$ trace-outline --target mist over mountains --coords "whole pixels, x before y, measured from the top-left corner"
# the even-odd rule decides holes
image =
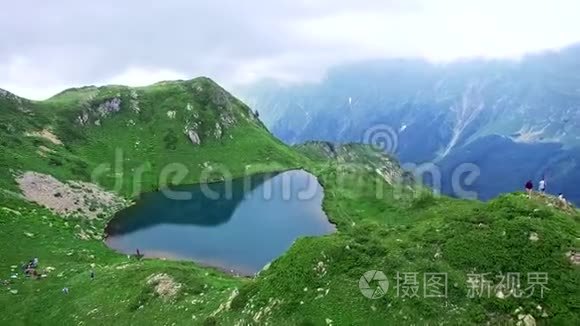
[[[473,184],[465,185],[465,189],[476,191],[479,199],[488,199],[500,193],[522,189],[524,183],[529,179],[537,181],[545,175],[552,193],[563,192],[567,198],[579,202],[580,191],[572,181],[580,179],[580,44],[556,52],[547,52],[529,55],[519,60],[467,60],[444,64],[436,64],[416,59],[395,59],[364,62],[334,67],[320,83],[285,86],[266,81],[236,90],[247,103],[260,112],[260,117],[277,137],[292,144],[313,140],[340,142],[369,142],[365,137],[369,130],[381,126],[389,128],[391,148],[402,163],[434,163],[442,173],[441,184],[443,193],[457,195],[451,188],[452,173],[460,164],[469,163],[478,167],[480,174]]]

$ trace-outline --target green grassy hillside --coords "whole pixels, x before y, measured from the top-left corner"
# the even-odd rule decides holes
[[[170,163],[184,165],[189,173],[180,183],[194,182],[207,165],[225,166],[234,175],[240,175],[260,162],[259,170],[278,169],[296,164],[299,156],[271,136],[251,110],[208,78],[199,78],[190,81],[166,82],[142,88],[130,88],[122,86],[90,87],[67,90],[46,101],[34,102],[19,98],[8,93],[0,97],[0,146],[3,153],[11,153],[0,157],[0,188],[16,190],[15,184],[11,183],[11,170],[31,170],[52,175],[62,180],[95,181],[108,188],[115,188],[120,184],[118,192],[124,195],[133,195],[137,189],[132,189],[136,178],[136,170],[142,169],[141,192],[158,187],[160,171]],[[90,172],[100,167],[97,177],[92,177]]]
[[[419,187],[412,187],[412,179],[400,170],[396,161],[363,146],[310,143],[291,149],[274,139],[254,116],[251,110],[207,78],[189,81],[167,82],[143,88],[116,86],[70,89],[44,102],[28,101],[4,92],[0,93],[0,243],[0,325],[192,325],[317,325],[530,324],[532,319],[539,324],[572,325],[580,324],[580,271],[573,251],[580,247],[580,217],[574,208],[561,208],[556,200],[535,195],[531,200],[522,194],[507,194],[488,203],[434,197]],[[289,251],[254,278],[239,278],[189,262],[138,259],[113,252],[102,241],[102,229],[115,208],[104,205],[102,190],[89,190],[80,183],[65,183],[69,180],[94,182],[119,195],[118,205],[125,205],[136,193],[164,186],[158,177],[169,163],[183,164],[189,172],[184,178],[170,179],[171,183],[200,182],[202,168],[227,169],[231,175],[303,167],[317,176],[325,190],[324,209],[338,230],[332,236],[300,238]],[[60,214],[24,200],[19,177],[28,171],[52,175],[63,183],[51,182],[56,187],[82,193],[81,204],[86,201],[96,206],[69,214]],[[359,290],[361,277],[370,270],[382,270],[390,282],[386,294],[371,300]],[[425,298],[424,277],[430,273],[447,276],[447,296]],[[530,287],[529,273],[545,273],[548,277],[546,293],[518,293]],[[35,256],[40,259],[41,279],[24,278],[19,266]],[[486,273],[490,283],[476,284],[490,295],[474,295],[469,275]],[[515,288],[495,277],[501,273],[520,273],[522,286]],[[57,202],[67,200],[68,193],[54,194]],[[397,290],[397,274],[406,276]]]
[[[16,180],[23,172],[32,171],[53,176],[63,182],[70,180],[96,183],[128,199],[146,191],[154,190],[165,185],[159,177],[165,167],[171,164],[188,173],[176,179],[168,178],[171,183],[199,183],[202,170],[214,167],[217,173],[208,177],[240,176],[247,173],[286,169],[298,166],[302,158],[270,135],[250,109],[209,79],[199,78],[189,81],[166,82],[140,88],[131,88],[122,86],[88,87],[67,90],[46,101],[36,102],[23,99],[4,91],[0,92],[0,237],[0,279],[3,283],[0,293],[0,324],[7,325],[61,324],[70,325],[82,323],[109,324],[116,322],[158,324],[172,319],[177,322],[203,320],[227,298],[232,290],[245,282],[212,269],[197,267],[193,264],[155,260],[138,261],[113,252],[105,246],[101,240],[105,224],[114,209],[96,219],[87,219],[88,211],[73,212],[65,218],[24,200]],[[181,285],[178,297],[167,300],[155,297],[154,284],[147,284],[146,277],[164,272]],[[38,257],[46,278],[36,281],[25,278],[19,266],[33,257]],[[70,288],[70,295],[65,295],[60,291],[65,287]],[[90,280],[90,270],[95,270],[96,280]],[[82,195],[92,197],[92,193]]]

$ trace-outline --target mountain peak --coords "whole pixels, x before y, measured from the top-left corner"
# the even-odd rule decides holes
[[[21,100],[24,99],[4,89],[0,88],[0,98],[6,98],[14,100]]]

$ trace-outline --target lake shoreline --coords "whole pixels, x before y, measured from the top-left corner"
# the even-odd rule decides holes
[[[118,253],[133,255],[138,247],[145,259],[155,259],[192,262],[198,266],[213,268],[235,277],[252,278],[259,274],[263,268],[287,252],[298,238],[314,236],[323,236],[338,232],[337,226],[327,214],[324,208],[325,191],[318,177],[305,169],[292,168],[281,171],[259,173],[233,178],[226,181],[217,180],[211,183],[213,187],[209,190],[221,196],[214,198],[205,192],[204,183],[180,186],[171,190],[182,190],[190,199],[179,201],[166,196],[162,191],[151,191],[143,194],[131,205],[115,213],[106,225],[103,243],[109,248]],[[221,197],[229,191],[233,191],[232,197]],[[208,258],[217,262],[203,262]],[[149,254],[156,251],[162,254]],[[248,184],[247,177],[252,178]]]

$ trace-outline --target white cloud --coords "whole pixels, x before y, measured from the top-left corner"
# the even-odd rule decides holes
[[[580,2],[564,0],[560,1],[524,1],[520,0],[504,1],[449,1],[424,1],[421,10],[401,13],[377,12],[350,12],[306,19],[298,23],[298,29],[304,38],[308,38],[313,42],[318,40],[335,48],[339,57],[341,53],[354,58],[366,58],[412,56],[418,56],[437,61],[471,57],[515,58],[530,52],[559,48],[580,41],[580,22],[576,17],[580,9]]]
[[[558,48],[580,41],[580,0],[372,0],[367,1],[331,0],[312,1],[300,0],[283,0],[268,2],[260,0],[235,1],[231,0],[215,0],[211,2],[168,0],[144,5],[138,0],[85,2],[65,0],[48,4],[44,1],[23,0],[4,4],[0,16],[0,30],[9,32],[0,34],[0,87],[33,98],[47,97],[60,88],[103,83],[150,84],[158,79],[189,78],[205,75],[227,85],[251,82],[265,77],[288,81],[317,80],[331,66],[351,61],[393,57],[422,57],[438,61],[444,61],[473,56],[494,57],[516,57],[529,52]]]
[[[137,67],[132,67],[118,75],[98,84],[112,84],[132,86],[137,87],[150,85],[160,81],[188,79],[189,77],[183,74],[166,69],[157,69],[155,68],[149,69]]]

